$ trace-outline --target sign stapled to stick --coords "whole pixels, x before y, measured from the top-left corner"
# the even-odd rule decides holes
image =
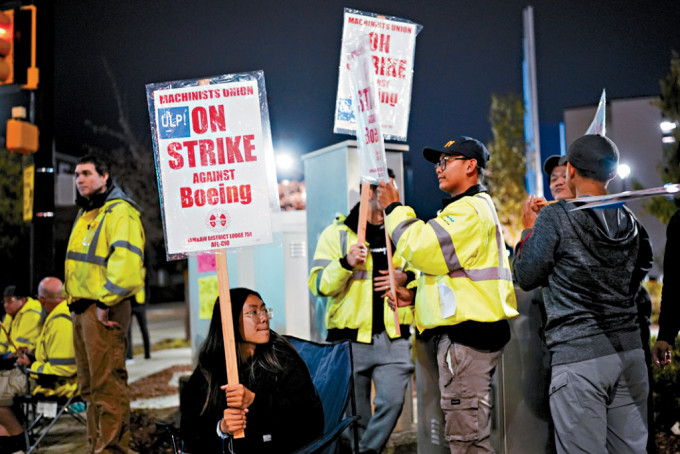
[[[335,113],[334,132],[358,136],[353,104],[354,100],[351,94],[350,78],[347,58],[356,39],[361,36],[368,35],[371,67],[376,79],[377,87],[377,96],[383,133],[387,140],[407,141],[415,51],[415,38],[423,27],[411,21],[394,17],[374,14],[346,8],[344,14],[338,87]]]
[[[349,77],[356,128],[356,133],[359,151],[360,173],[361,182],[376,185],[381,181],[389,182],[382,129],[376,79],[371,67],[371,60],[369,36],[365,34],[355,37],[347,46],[348,54],[346,58],[349,70]]]
[[[365,244],[366,225],[370,202],[369,197],[370,185],[378,185],[380,181],[390,183],[387,166],[378,99],[378,91],[375,77],[371,66],[370,37],[367,33],[353,38],[348,44],[348,53],[347,58],[352,99],[356,124],[356,133],[358,146],[360,167],[360,177],[362,185],[357,237],[358,244]],[[396,303],[396,285],[392,257],[391,241],[385,228],[385,234],[390,282],[390,290]],[[394,310],[396,333],[400,335],[400,329],[397,306]]]
[[[272,213],[279,211],[276,177],[263,71],[146,85],[167,254],[169,260],[211,250],[215,254],[228,384],[239,384],[238,364],[231,306],[226,249],[272,243]],[[243,438],[243,430],[234,434],[234,438]]]
[[[191,254],[222,248],[232,248],[272,243],[272,212],[279,212],[276,174],[263,71],[256,71],[216,77],[150,84],[146,86],[167,253],[168,259],[179,259]]]

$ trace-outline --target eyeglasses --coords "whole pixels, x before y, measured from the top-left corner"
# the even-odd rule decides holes
[[[252,311],[244,312],[243,316],[248,316],[254,321],[261,322],[265,314],[270,321],[273,317],[273,308],[265,308],[258,311]]]
[[[451,155],[443,155],[440,159],[438,163],[435,164],[435,171],[438,167],[439,168],[443,171],[447,170],[446,169],[447,161],[451,160],[455,161],[456,160],[468,160],[472,158],[462,157],[455,157]]]

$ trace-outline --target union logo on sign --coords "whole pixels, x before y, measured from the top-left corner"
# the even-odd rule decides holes
[[[223,210],[216,209],[209,212],[206,217],[206,225],[211,231],[218,232],[226,231],[230,224],[231,219],[229,213]]]

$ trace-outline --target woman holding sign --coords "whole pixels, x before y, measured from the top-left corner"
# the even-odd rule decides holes
[[[305,364],[293,346],[284,338],[269,328],[271,313],[257,292],[243,288],[230,289],[236,349],[239,365],[239,385],[227,385],[226,363],[219,302],[215,303],[209,332],[199,352],[198,365],[182,391],[181,402],[181,434],[185,443],[184,453],[289,453],[323,434],[324,421],[322,405]],[[245,437],[235,439],[230,435],[245,428]]]

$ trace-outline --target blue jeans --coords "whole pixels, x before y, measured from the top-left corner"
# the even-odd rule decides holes
[[[358,421],[360,441],[359,446],[360,452],[370,450],[381,452],[394,428],[401,413],[404,401],[406,387],[413,374],[414,367],[410,352],[410,341],[403,339],[390,339],[385,331],[379,334],[373,335],[373,344],[352,342],[352,347],[357,414],[362,418]],[[371,380],[375,385],[375,411],[371,412]]]

